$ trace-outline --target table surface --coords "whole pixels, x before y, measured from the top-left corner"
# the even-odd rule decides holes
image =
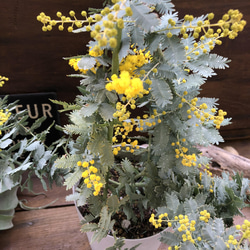
[[[62,250],[66,249],[83,250],[91,250],[86,234],[80,232],[80,222],[73,202],[66,202],[64,197],[72,192],[70,190],[66,191],[64,187],[53,186],[52,190],[48,190],[45,195],[34,196],[26,192],[19,194],[19,200],[25,200],[25,205],[33,207],[39,207],[55,202],[44,209],[26,211],[19,208],[17,208],[13,222],[15,226],[11,229],[0,232],[0,250],[25,250],[30,249],[43,250]],[[234,142],[233,145],[241,155],[250,158],[250,141],[242,142]],[[250,219],[250,208],[242,210],[246,217],[238,217],[235,219],[237,224],[243,222],[245,218]],[[34,183],[34,192],[41,192],[42,188],[39,182],[35,180]],[[162,244],[158,250],[165,250],[168,248]]]

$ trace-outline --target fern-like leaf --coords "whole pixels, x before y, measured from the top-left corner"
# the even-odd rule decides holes
[[[161,123],[157,125],[154,130],[153,145],[153,153],[157,155],[162,155],[166,150],[168,146],[169,136],[169,132],[164,124],[165,123]]]
[[[68,190],[72,188],[72,187],[78,183],[81,178],[82,170],[80,167],[76,167],[78,168],[75,168],[75,171],[69,174],[68,175],[66,178],[64,185],[66,185],[66,190]]]
[[[195,73],[200,75],[206,78],[211,77],[215,75],[216,75],[216,74],[213,69],[206,65],[200,64],[199,59],[198,61],[188,62],[187,63],[187,67]]]
[[[225,228],[224,227],[224,223],[222,218],[215,218],[213,221],[213,222],[212,226],[214,231],[215,231],[217,236],[222,236],[224,233]]]
[[[186,214],[195,214],[197,209],[198,209],[197,203],[196,200],[193,199],[193,198],[189,198],[191,199],[185,200],[184,205],[184,209]]]
[[[166,46],[167,49],[163,52],[166,60],[171,64],[172,64],[175,66],[176,66],[186,60],[185,52],[183,44],[181,44],[179,38],[176,36],[172,36],[174,37],[168,38],[166,37],[164,40],[164,44],[162,45]]]
[[[121,60],[127,56],[129,51],[130,51],[130,47],[131,43],[130,38],[128,35],[129,32],[128,29],[125,28],[122,33],[122,42],[121,47],[119,51],[119,62],[121,62]]]
[[[228,58],[220,56],[216,54],[204,54],[199,57],[199,63],[205,65],[214,69],[224,69],[229,67],[228,62],[229,64],[230,60],[228,60]]]
[[[97,224],[95,223],[85,223],[81,228],[81,232],[85,233],[88,232],[93,232],[99,229]]]
[[[170,30],[171,26],[169,26],[169,20],[171,19],[176,22],[176,25],[178,25],[178,13],[176,12],[166,12],[161,17],[160,25],[158,25],[155,29],[155,31],[159,31],[164,30],[165,34],[169,32],[170,31],[172,35],[178,35],[180,31],[179,29],[171,29],[171,32]],[[160,6],[159,4],[158,6]]]
[[[214,231],[213,231],[211,226],[207,224],[203,227],[202,226],[201,233],[204,241],[207,241],[209,245],[213,247],[215,246],[215,242],[214,240],[216,237],[216,235]]]
[[[100,220],[98,224],[99,229],[95,231],[95,232],[91,240],[91,242],[93,242],[98,241],[98,242],[102,239],[107,236],[109,230],[112,230],[114,223],[114,221],[111,221],[111,213],[109,213],[108,206],[104,206],[101,211],[100,216]]]
[[[164,231],[165,232],[161,233],[161,237],[160,240],[161,242],[170,246],[178,245],[180,243],[180,239],[176,233],[174,233],[167,231],[168,232]]]
[[[102,163],[104,167],[107,166],[105,167],[107,168],[103,168],[104,171],[106,169],[107,172],[108,168],[108,166],[112,166],[114,163],[114,155],[112,149],[112,144],[107,140],[106,140],[102,143],[104,143],[104,147],[103,145],[101,152],[100,150],[100,157],[101,165]]]
[[[116,111],[116,109],[111,105],[107,103],[102,103],[99,107],[99,112],[101,116],[105,121],[109,121],[113,120],[113,115]]]
[[[150,34],[146,34],[145,38],[145,42],[148,49],[151,53],[155,52],[158,48],[160,43],[161,43],[162,37],[162,35],[157,33],[148,33]]]
[[[136,24],[146,31],[150,31],[152,27],[157,26],[159,22],[159,20],[156,14],[151,12],[153,11],[145,5],[143,4],[131,4],[130,6],[133,12],[132,19],[136,20]]]
[[[91,138],[91,139],[88,144],[88,148],[91,152],[91,153],[100,157],[101,164],[103,165],[103,169],[104,173],[105,172],[108,170],[107,167],[113,165],[114,161],[114,157],[111,144],[106,138],[106,133],[98,132],[99,133],[94,133]],[[106,168],[104,168],[105,167],[106,165]]]
[[[172,193],[173,194],[166,194],[166,198],[167,208],[175,212],[177,209],[177,208],[179,205],[180,204],[179,199],[176,194]]]
[[[139,49],[143,49],[144,39],[144,35],[142,30],[137,26],[132,26],[131,31],[131,43],[137,45]]]
[[[157,105],[162,108],[164,109],[168,104],[171,104],[172,96],[172,94],[169,86],[167,82],[163,80],[159,79],[153,79],[151,87],[152,87],[152,94],[155,100]]]
[[[77,135],[82,134],[82,128],[79,127],[79,126],[71,124],[68,124],[64,126],[64,131],[65,131],[69,134],[73,135]]]
[[[55,104],[57,104],[63,106],[63,109],[59,110],[59,112],[63,112],[73,110],[78,109],[81,107],[76,104],[71,104],[64,101],[62,101],[54,100],[50,99],[51,102]]]
[[[96,59],[92,57],[82,57],[78,62],[77,64],[79,68],[80,69],[87,70],[93,68],[96,63]]]
[[[170,2],[172,1],[170,0],[162,0],[164,1],[160,1],[156,4],[156,8],[155,6],[157,12],[160,12],[158,13],[163,14],[170,11],[174,11],[174,4]]]
[[[99,106],[97,103],[90,103],[81,108],[81,113],[84,117],[88,117],[92,115],[92,114],[96,112]]]
[[[112,213],[116,212],[119,208],[119,200],[117,196],[115,195],[110,196],[107,200],[107,205],[109,209],[110,213]]]
[[[67,156],[63,155],[62,157],[57,159],[54,164],[55,167],[57,168],[68,169],[66,168],[70,169],[75,167],[77,162],[78,161],[82,159],[80,156],[76,155],[71,155]]]

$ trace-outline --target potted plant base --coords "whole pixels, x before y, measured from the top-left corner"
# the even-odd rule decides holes
[[[157,250],[160,247],[161,243],[159,240],[160,236],[160,233],[158,233],[154,235],[149,237],[138,239],[126,239],[124,240],[125,244],[122,248],[122,250],[126,249],[130,249],[138,245],[139,246],[135,249],[138,250],[146,250],[153,249]],[[99,242],[97,242],[91,243],[91,239],[93,235],[93,233],[91,232],[86,232],[92,250],[95,250],[106,249],[113,246],[115,242],[114,238],[113,237],[108,235],[107,237]]]
[[[141,250],[158,249],[162,243],[159,241],[160,235],[161,237],[160,232],[148,237],[137,239],[124,239],[124,246],[120,249],[130,249],[136,246],[136,250]],[[106,249],[115,245],[115,241],[114,237],[109,235],[105,238],[103,239],[99,242],[92,242],[92,239],[94,232],[87,232],[86,234],[88,238],[89,243],[92,250],[95,250]],[[75,203],[76,208],[80,221],[84,221],[84,218],[80,211]],[[170,228],[167,228],[162,231],[165,231],[170,230]]]
[[[157,249],[159,248],[161,244],[160,240],[159,240],[161,236],[161,232],[167,231],[171,229],[172,228],[167,228],[161,231],[160,230],[151,236],[146,236],[141,238],[135,239],[124,239],[124,243],[125,243],[121,249],[123,250],[126,249],[133,249],[133,247],[138,246],[134,249],[139,250]],[[115,239],[113,236],[109,235],[103,239],[99,242],[96,241],[92,242],[92,238],[94,234],[94,232],[86,232],[87,237],[91,248],[93,250],[108,249],[109,247],[113,247],[115,243]],[[74,202],[78,216],[81,222],[85,220],[81,210],[77,205],[76,200]],[[73,187],[73,194],[77,193],[76,188],[77,185]]]

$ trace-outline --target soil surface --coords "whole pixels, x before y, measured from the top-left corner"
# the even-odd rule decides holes
[[[156,229],[149,221],[150,216],[152,211],[150,210],[145,210],[144,213],[144,218],[140,223],[127,220],[127,219],[126,215],[122,212],[118,212],[112,216],[112,221],[113,219],[116,221],[114,225],[114,229],[117,233],[116,237],[124,237],[127,239],[137,239],[151,236],[160,232],[164,229],[160,228]],[[85,206],[79,207],[78,208],[82,215],[84,216],[88,213],[89,213],[88,207],[86,204]],[[138,218],[142,217],[141,216],[139,209],[134,209],[135,213]],[[92,223],[98,223],[99,219],[95,219]]]

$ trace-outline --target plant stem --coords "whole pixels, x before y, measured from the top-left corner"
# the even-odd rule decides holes
[[[143,182],[142,182],[140,183],[135,183],[135,186],[138,187],[144,187],[148,184]]]
[[[109,170],[106,174],[105,179],[106,183],[103,193],[103,200],[106,201],[107,199],[108,189],[109,175]]]
[[[147,152],[148,150],[147,158],[148,163],[150,161],[150,157],[151,147],[152,135],[149,133],[148,147]]]
[[[114,74],[118,75],[119,71],[119,53],[121,45],[121,41],[122,29],[116,27],[117,31],[117,37],[116,35],[117,42],[117,46],[113,49],[112,58],[112,75]],[[107,199],[108,189],[108,183],[110,182],[114,182],[109,179],[109,170],[106,174],[105,178],[106,184],[104,189],[103,198],[105,200]],[[108,140],[112,145],[113,129],[114,123],[112,122],[110,122],[108,126]]]
[[[118,186],[120,185],[120,183],[111,179],[108,180],[108,181],[113,184],[114,184]]]

